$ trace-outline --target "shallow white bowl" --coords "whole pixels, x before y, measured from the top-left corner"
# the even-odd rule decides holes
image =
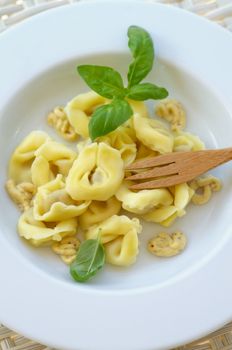
[[[76,65],[82,63],[109,64],[125,74],[130,59],[126,34],[129,25],[134,24],[144,27],[151,33],[155,43],[157,59],[154,69],[148,79],[169,88],[170,96],[182,101],[188,112],[187,130],[200,136],[208,147],[226,147],[232,145],[232,94],[232,36],[223,29],[194,15],[171,7],[149,3],[78,3],[77,4],[49,11],[26,21],[0,36],[1,63],[0,68],[1,85],[0,94],[0,164],[0,270],[1,276],[0,321],[28,337],[57,348],[79,350],[145,350],[164,349],[189,341],[206,334],[232,318],[231,296],[232,290],[232,280],[230,276],[232,242],[231,233],[232,216],[231,175],[230,165],[223,166],[213,173],[222,178],[224,186],[222,191],[214,196],[210,203],[202,207],[189,206],[185,217],[176,221],[173,227],[164,231],[171,232],[175,229],[182,229],[188,237],[188,246],[184,253],[172,259],[157,259],[146,252],[147,239],[163,229],[155,225],[146,224],[140,238],[140,254],[136,264],[128,269],[107,267],[87,284],[77,284],[72,281],[65,266],[46,249],[33,249],[17,237],[16,226],[19,213],[5,193],[4,186],[8,159],[15,146],[33,129],[43,129],[57,137],[45,124],[45,115],[56,105],[64,104],[75,95],[87,89],[75,72]]]

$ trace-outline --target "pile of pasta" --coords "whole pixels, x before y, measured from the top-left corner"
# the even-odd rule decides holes
[[[114,265],[127,266],[135,262],[139,249],[138,235],[142,232],[141,219],[168,227],[178,218],[186,214],[186,208],[191,200],[196,204],[206,203],[211,197],[212,192],[220,189],[220,181],[212,176],[194,180],[191,184],[184,183],[168,188],[135,191],[129,190],[130,182],[125,180],[125,167],[136,160],[170,152],[204,150],[204,144],[198,137],[183,131],[186,123],[186,116],[182,105],[175,100],[165,100],[156,106],[156,119],[150,117],[144,102],[129,101],[134,113],[132,118],[116,130],[105,136],[98,138],[94,143],[89,139],[88,124],[92,114],[97,107],[110,102],[92,91],[77,96],[67,104],[65,108],[57,107],[48,116],[48,122],[66,142],[57,142],[46,133],[40,130],[32,131],[18,146],[12,155],[9,164],[8,179],[6,186],[9,195],[22,211],[18,224],[18,234],[34,246],[50,245],[55,253],[60,255],[64,262],[69,264],[74,260],[80,244],[77,234],[81,231],[84,239],[96,239],[101,228],[101,240],[106,252],[106,261]],[[186,241],[180,232],[171,236],[163,232],[155,237],[148,245],[149,250],[159,256],[173,256],[184,248]],[[131,214],[129,218],[125,211]]]

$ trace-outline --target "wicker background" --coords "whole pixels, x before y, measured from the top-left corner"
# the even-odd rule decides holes
[[[26,18],[48,9],[84,0],[0,0],[0,33],[9,27],[21,21]],[[172,5],[181,7],[215,21],[229,30],[232,31],[232,0],[144,0],[144,1],[164,3],[168,5]],[[202,339],[190,344],[176,348],[175,350],[232,350],[232,322],[219,330]],[[9,349],[14,350],[50,350],[52,349],[34,342],[12,331],[5,327],[0,325],[0,350],[5,350]]]

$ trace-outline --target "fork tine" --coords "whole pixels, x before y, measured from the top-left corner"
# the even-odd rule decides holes
[[[129,187],[132,190],[136,190],[151,189],[168,187],[182,183],[183,183],[183,180],[181,176],[179,175],[174,175],[166,178],[158,179],[151,181],[141,183],[133,185]]]
[[[138,180],[147,179],[151,178],[156,177],[167,175],[173,175],[178,173],[178,169],[175,162],[171,164],[162,166],[163,167],[156,167],[150,170],[127,177],[126,180]]]
[[[126,170],[130,170],[147,168],[155,166],[163,165],[167,165],[175,162],[175,160],[179,158],[181,152],[177,152],[175,153],[170,153],[163,155],[158,156],[137,161],[131,164],[126,167]]]

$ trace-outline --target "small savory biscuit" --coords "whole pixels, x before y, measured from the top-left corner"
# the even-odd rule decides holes
[[[212,192],[216,192],[221,190],[222,185],[219,179],[213,176],[212,177],[211,175],[200,178],[195,179],[189,183],[190,187],[195,191],[195,193],[192,198],[192,202],[196,205],[202,205],[208,202],[212,196]]]
[[[187,241],[186,236],[181,232],[176,232],[171,234],[165,233],[162,232],[157,235],[148,242],[148,250],[153,254],[160,257],[171,257],[177,255],[185,248]]]
[[[74,129],[70,123],[64,110],[62,107],[56,107],[52,112],[48,114],[47,119],[48,124],[54,128],[59,134],[63,138],[68,141],[74,141],[76,140],[78,136]]]
[[[156,115],[168,121],[171,125],[172,132],[173,131],[179,131],[185,128],[186,122],[186,114],[184,109],[180,102],[176,100],[165,100],[167,101],[163,101],[157,105],[155,109]]]
[[[14,180],[10,179],[6,182],[6,183],[5,187],[9,195],[13,201],[14,201],[21,211],[24,211],[30,208],[31,206],[32,199],[36,191],[35,187],[32,183],[28,182],[23,182],[17,185],[15,184]]]
[[[55,253],[59,255],[64,262],[69,265],[70,264],[75,260],[77,253],[78,248],[79,250],[80,242],[76,237],[72,236],[71,237],[67,237],[63,238],[60,242],[57,242],[52,245],[52,249]]]

